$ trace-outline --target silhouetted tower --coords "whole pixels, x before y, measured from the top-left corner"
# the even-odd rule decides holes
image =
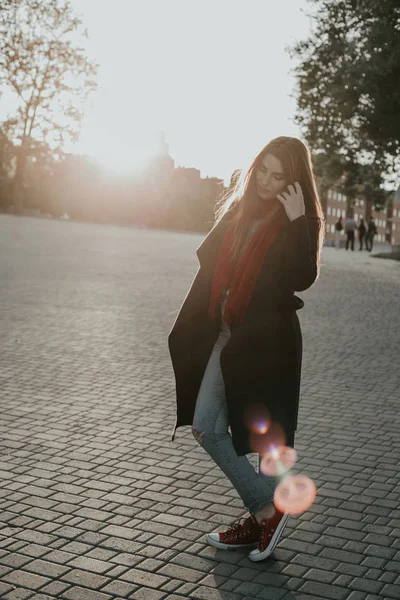
[[[153,176],[152,178],[154,182],[164,182],[168,180],[172,177],[174,169],[174,160],[169,154],[169,146],[165,139],[165,134],[162,130],[158,135],[157,148],[150,168]]]

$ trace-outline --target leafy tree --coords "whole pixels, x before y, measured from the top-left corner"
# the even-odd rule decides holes
[[[0,86],[6,86],[13,94],[16,101],[16,113],[2,125],[12,141],[18,146],[14,193],[14,201],[19,211],[23,205],[23,178],[31,147],[38,141],[48,143],[56,153],[60,152],[66,139],[76,140],[79,134],[79,123],[83,113],[84,102],[87,96],[96,86],[94,79],[98,66],[88,59],[79,42],[86,33],[83,29],[81,19],[75,15],[70,0],[0,0]]]
[[[386,195],[381,186],[384,181],[395,183],[400,153],[400,95],[397,90],[400,79],[400,5],[398,0],[382,0],[378,3],[373,0],[308,0],[313,9],[313,32],[309,38],[296,44],[291,50],[293,57],[300,61],[295,69],[298,85],[297,93],[298,109],[297,121],[313,151],[316,173],[323,189],[340,180],[340,187],[351,199],[361,189],[369,202],[381,207]]]

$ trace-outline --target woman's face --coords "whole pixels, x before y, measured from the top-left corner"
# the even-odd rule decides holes
[[[266,154],[263,158],[261,163],[256,172],[256,187],[258,196],[263,200],[272,200],[287,187],[288,183],[285,177],[282,165],[280,161],[276,157],[271,154]]]

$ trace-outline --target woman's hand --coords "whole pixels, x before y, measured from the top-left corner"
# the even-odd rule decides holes
[[[300,184],[296,181],[293,188],[292,184],[288,186],[288,192],[284,192],[277,197],[283,205],[287,215],[290,221],[293,221],[299,217],[305,215],[305,205],[302,190]]]

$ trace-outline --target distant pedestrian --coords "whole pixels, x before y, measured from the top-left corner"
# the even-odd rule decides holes
[[[357,226],[353,216],[349,216],[346,221],[345,227],[346,239],[346,250],[348,250],[350,244],[351,250],[354,251],[354,246],[355,232],[357,228]]]
[[[335,245],[336,249],[339,249],[340,247],[341,236],[343,228],[342,219],[341,215],[335,225]]]
[[[363,246],[364,240],[366,233],[366,229],[363,218],[361,218],[360,223],[358,227],[358,231],[359,243],[360,244],[359,249],[361,251],[363,250]]]
[[[366,248],[370,253],[373,249],[374,237],[377,233],[377,228],[373,217],[371,215],[368,223],[368,227],[366,235]]]

